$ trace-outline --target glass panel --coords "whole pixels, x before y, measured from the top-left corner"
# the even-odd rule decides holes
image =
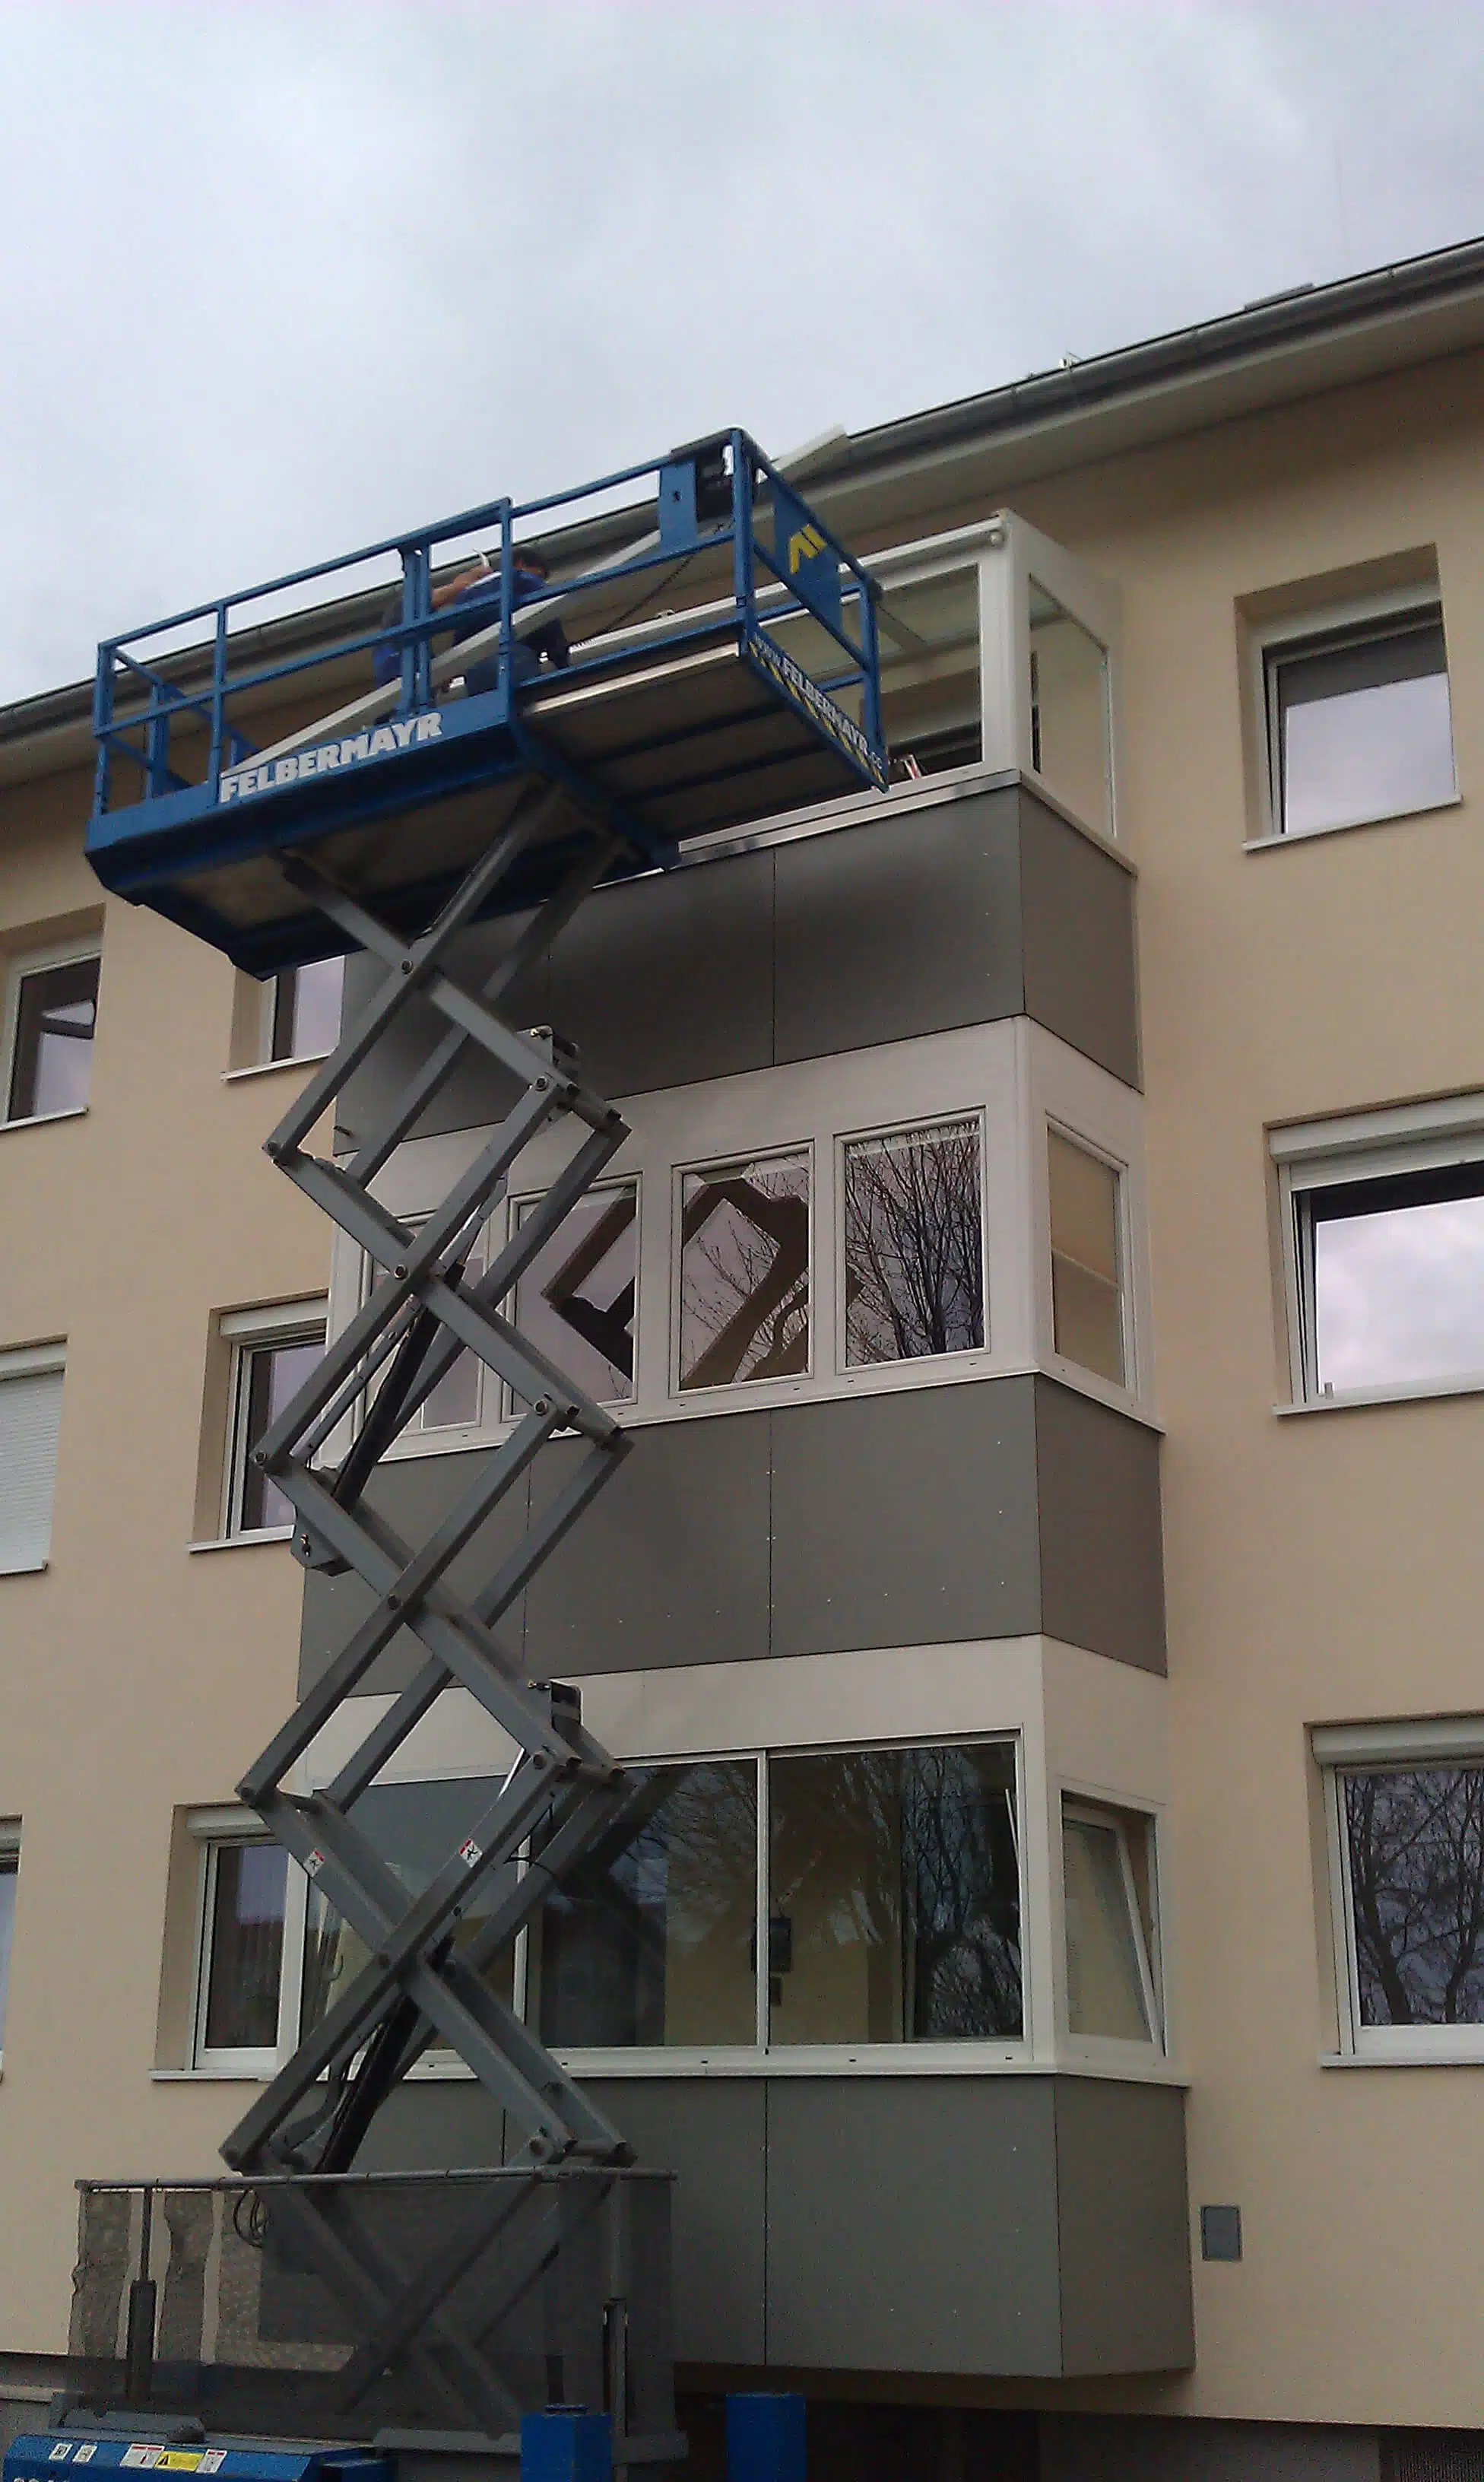
[[[773,2045],[1019,2037],[1022,2027],[1019,1895],[1013,1748],[998,1745],[830,1754],[769,1760],[769,2040]]]
[[[345,959],[332,958],[309,964],[278,976],[274,990],[272,1057],[277,1059],[313,1057],[331,1050],[339,1038],[342,1013]]]
[[[1151,2037],[1140,1966],[1139,1943],[1118,1827],[1079,1817],[1063,1817],[1063,1856],[1070,2032],[1143,2042]]]
[[[1484,1768],[1460,1765],[1345,1777],[1343,1786],[1360,2017],[1365,2026],[1484,2024]]]
[[[1275,680],[1282,832],[1294,833],[1378,818],[1450,801],[1455,792],[1448,679],[1441,620],[1428,617],[1411,627],[1269,656],[1269,678]]]
[[[23,975],[20,981],[8,1117],[17,1121],[85,1107],[89,1097],[100,961],[96,957]]]
[[[1078,819],[1109,836],[1113,832],[1106,651],[1088,630],[1031,579],[1030,584],[1030,642],[1032,766]]]
[[[1057,1354],[1119,1385],[1126,1380],[1118,1172],[1054,1129],[1048,1129],[1048,1142],[1054,1348]]]
[[[415,1419],[415,1426],[424,1432],[449,1428],[468,1427],[479,1422],[484,1364],[473,1351],[465,1347],[426,1398]],[[487,1266],[487,1235],[482,1229],[476,1237],[466,1255],[463,1281],[472,1285],[483,1275]]]
[[[980,1142],[976,1120],[847,1143],[845,1151],[845,1267],[846,1359],[853,1365],[976,1349],[984,1343]]]
[[[250,1463],[250,1452],[274,1423],[324,1355],[323,1331],[312,1335],[276,1345],[254,1347],[244,1352],[246,1408],[240,1449],[243,1460],[239,1530],[246,1532],[293,1524],[293,1505],[273,1482],[261,1474]]]
[[[621,1188],[594,1191],[580,1200],[538,1254],[516,1288],[514,1322],[523,1334],[597,1402],[627,1401],[633,1397],[638,1249],[638,1186],[628,1183]],[[518,1216],[523,1226],[540,1202],[534,1200],[522,1203]]]
[[[978,586],[977,570],[968,567],[902,587],[886,587],[876,609],[883,723],[889,752],[904,774],[923,775],[979,761],[982,752]]]
[[[276,2046],[288,1858],[280,1846],[260,1842],[221,1845],[215,1851],[204,2040],[207,2049],[272,2049]]]
[[[0,2047],[3,2047],[14,1921],[18,1862],[14,1853],[0,1856]]]
[[[757,1894],[757,1768],[753,1760],[628,1770],[629,1793],[624,1808],[597,1847],[549,1898],[532,1943],[538,1950],[539,2024],[542,2040],[558,2046],[755,2045],[756,2035],[754,1947]]]
[[[370,1786],[353,1805],[352,1819],[412,1900],[422,1892],[466,1839],[500,1789],[495,1778],[468,1778]],[[301,2002],[301,2030],[306,2034],[343,1994],[368,1961],[368,1951],[359,1938],[311,1884],[308,1894]],[[477,1884],[455,1930],[456,1948],[464,1948],[477,1935],[493,1902],[493,1873]],[[484,1975],[491,1990],[509,2006],[513,1994],[513,1941],[491,1961]]]
[[[1426,1197],[1428,1187],[1460,1187],[1482,1177],[1477,1166],[1437,1180],[1399,1181],[1311,1192],[1315,1381],[1321,1392],[1443,1381],[1484,1373],[1484,1196]]]
[[[804,1373],[809,1360],[809,1157],[803,1152],[686,1175],[683,1182],[681,1245],[680,1386],[687,1389]]]

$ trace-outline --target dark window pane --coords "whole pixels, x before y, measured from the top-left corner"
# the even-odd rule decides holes
[[[1484,1195],[1479,1194],[1481,1167],[1469,1166],[1444,1174],[1331,1187],[1308,1193],[1307,1210],[1312,1233],[1313,1326],[1316,1384],[1321,1393],[1471,1377],[1484,1373]]]
[[[515,1323],[521,1333],[597,1402],[628,1401],[634,1394],[634,1349],[638,1251],[638,1190],[632,1185],[587,1194],[573,1207],[516,1287]],[[519,1209],[522,1225],[536,1209],[533,1200]]]
[[[243,1354],[241,1444],[244,1461],[240,1498],[239,1531],[247,1532],[293,1524],[294,1508],[282,1492],[250,1464],[251,1451],[274,1423],[324,1355],[323,1332],[311,1336],[247,1349]]]
[[[8,1998],[8,1990],[13,1936],[18,1862],[17,1856],[13,1852],[0,1855],[0,2046],[3,2046]]]
[[[770,2043],[777,2045],[1017,2037],[1022,2030],[1019,1897],[1013,1750],[1002,1745],[831,1754],[769,1760],[769,1908]]]
[[[13,1121],[82,1108],[89,1098],[100,961],[95,957],[25,974],[20,981],[8,1115]]]
[[[405,1890],[409,1902],[424,1891],[468,1835],[497,1796],[498,1784],[492,1777],[372,1786],[354,1803],[353,1820]],[[364,1943],[326,1901],[316,1885],[308,1892],[302,1989],[302,2032],[307,2033],[344,1994],[369,1959]],[[455,1929],[456,1947],[463,1948],[478,1935],[494,1898],[495,1873],[479,1882]],[[513,1942],[507,1944],[487,1966],[484,1978],[495,1994],[510,2005],[513,1993]]]
[[[1484,1767],[1460,1765],[1345,1777],[1343,1786],[1360,2017],[1365,2026],[1484,2024]]]
[[[967,1350],[984,1342],[979,1126],[973,1121],[850,1143],[845,1149],[845,1262],[846,1355],[853,1365]]]
[[[342,1011],[345,960],[331,957],[279,974],[274,984],[271,1057],[276,1060],[317,1056],[332,1049],[339,1038]]]
[[[796,1375],[807,1370],[809,1351],[809,1158],[803,1154],[735,1164],[685,1175],[682,1204],[680,1345],[680,1386],[687,1390],[741,1381]]]
[[[1384,817],[1453,799],[1455,788],[1448,683],[1441,620],[1429,619],[1419,624],[1275,652],[1268,661],[1275,681],[1281,827],[1287,833]]]
[[[630,1771],[626,1805],[596,1849],[553,1893],[539,1917],[539,2029],[545,2042],[560,2046],[753,2045],[756,2038],[753,1948],[757,1884],[757,1766],[748,1760]]]
[[[216,1852],[209,1940],[209,1964],[204,2040],[207,2049],[272,2049],[276,2044],[288,1859],[282,1849],[267,1842],[223,1845]]]

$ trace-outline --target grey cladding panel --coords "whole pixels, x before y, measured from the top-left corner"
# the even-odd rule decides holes
[[[1130,872],[1028,793],[1020,796],[1024,960],[1027,1014],[1131,1087],[1140,1083],[1135,983],[1133,914],[1135,882]]]
[[[553,949],[551,1013],[560,1031],[579,1047],[585,1078],[599,1092],[612,1097],[766,1067],[771,1061],[773,856],[764,853],[674,872],[662,885],[651,879],[601,891],[585,906]]]
[[[1043,1627],[1049,1635],[1152,1672],[1166,1670],[1159,1437],[1143,1424],[1074,1389],[1040,1377],[1035,1380],[1037,1489],[1040,1512]]]
[[[640,2164],[678,2173],[672,2199],[676,2356],[683,2362],[760,2365],[765,2358],[765,2188],[768,2083],[764,2079],[635,2078],[590,2081],[591,2099],[635,2147]]]
[[[447,1020],[430,1004],[406,1008],[347,1088],[337,1115],[341,1127],[360,1143],[447,1030]],[[434,1134],[490,1124],[508,1111],[517,1095],[516,1084],[472,1043],[414,1130],[415,1135]],[[450,952],[450,971],[467,988],[477,990],[523,928],[524,916],[479,926],[456,942]],[[501,1013],[520,1027],[550,1021],[550,975],[545,959],[534,970],[522,976],[500,1000]],[[348,961],[344,1011],[347,1029],[385,981],[387,968],[378,961],[356,956]]]
[[[1055,2375],[1060,2364],[1052,2081],[1040,2078],[905,2077],[774,2079],[768,2096],[768,2362],[793,2367]]]
[[[598,1672],[762,1656],[768,1652],[768,1415],[759,1413],[640,1427],[631,1455],[533,1581],[528,1595],[527,1665],[533,1677],[568,1677]],[[545,1452],[534,1488],[534,1505],[560,1488],[575,1448],[560,1441]]]
[[[1012,788],[888,817],[869,818],[846,831],[777,848],[776,1060],[780,1063],[889,1042],[1019,1013],[1024,1004],[1020,930],[1018,793]]]
[[[1028,1378],[916,1389],[781,1410],[773,1415],[773,1654],[1028,1634],[1040,1628],[1032,1382]]]
[[[422,1545],[486,1466],[487,1451],[403,1459],[382,1467],[367,1494],[367,1503],[407,1545]],[[300,1652],[301,1694],[342,1649],[372,1607],[374,1598],[355,1573],[331,1579],[310,1571],[305,1576]],[[452,1568],[450,1577],[465,1593],[482,1586],[524,1535],[527,1522],[527,1491],[524,1483],[510,1493]],[[362,1692],[394,1692],[404,1686],[425,1658],[421,1643],[403,1630],[361,1681]],[[496,1632],[518,1658],[524,1624],[523,1602],[515,1602]]]
[[[1070,2376],[1186,2368],[1195,2361],[1184,2093],[1176,2088],[1066,2076],[1055,2081],[1056,2174],[1061,2271],[1063,2369]]]

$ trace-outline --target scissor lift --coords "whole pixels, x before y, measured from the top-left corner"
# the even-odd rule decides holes
[[[572,1690],[528,1682],[501,1620],[634,1444],[633,1437],[516,1330],[501,1306],[629,1133],[554,1028],[520,1029],[501,1013],[504,996],[600,884],[671,866],[694,838],[885,779],[872,590],[864,572],[742,432],[735,431],[553,499],[475,509],[434,528],[186,614],[99,650],[97,799],[87,850],[105,885],[168,916],[258,975],[351,950],[379,962],[385,976],[266,1144],[270,1158],[357,1245],[373,1274],[364,1305],[251,1455],[295,1508],[294,1551],[306,1568],[357,1573],[373,1606],[239,1786],[242,1796],[364,1942],[372,1959],[225,2141],[224,2159],[338,2297],[358,2342],[338,2377],[337,2414],[350,2421],[400,2358],[411,2357],[425,2419],[508,2449],[523,2391],[495,2332],[537,2287],[560,2282],[563,2247],[638,2195],[624,2140],[493,1989],[485,1969],[616,1819],[624,1773],[586,1729]],[[413,2270],[354,2211],[352,2165],[378,2107],[431,2043],[456,2051],[519,2132],[525,2172],[462,2217]],[[356,1822],[355,1805],[445,1689],[470,1693],[514,1743],[514,1764],[473,1832],[413,1902]],[[497,1375],[517,1410],[508,1434],[426,1542],[406,1543],[365,1500],[378,1460],[464,1350]],[[514,1077],[519,1097],[442,1203],[414,1229],[377,1201],[373,1182],[471,1043]],[[626,2285],[662,2281],[619,2231],[575,2315],[603,2329],[618,2462],[637,2471],[680,2452],[659,2397],[625,2383],[613,2314]],[[430,1003],[445,1030],[378,1125],[339,1161],[309,1152],[309,1135],[404,1009]],[[559,1432],[585,1442],[577,1466],[476,1594],[456,1591],[450,1570]],[[301,1788],[309,1747],[403,1630],[420,1643],[420,1668],[324,1790]],[[565,1168],[482,1274],[471,1253],[531,1139],[557,1123],[573,1136]],[[450,545],[487,536],[500,587],[477,633],[449,647],[431,592]],[[378,565],[402,576],[396,618],[358,598],[252,629],[252,609]],[[518,916],[499,964],[477,991],[449,972],[451,946],[469,924],[501,911]],[[573,643],[569,665],[513,688],[512,647],[559,611]],[[592,506],[648,483],[656,501],[648,535],[614,554]],[[517,602],[514,555],[536,523],[561,569],[549,596]],[[501,2250],[500,2313],[457,2287],[493,2234]],[[648,2367],[667,2354],[665,2303],[626,2300]],[[595,2362],[591,2332],[552,2359],[549,2319],[544,2390]],[[396,649],[397,678],[368,688],[376,648]],[[676,594],[684,575],[685,607],[649,620],[637,607]],[[498,655],[496,685],[456,694]],[[158,653],[208,622],[208,646]],[[478,1888],[478,1932],[455,1936]]]

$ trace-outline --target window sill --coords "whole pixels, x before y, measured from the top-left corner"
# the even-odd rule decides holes
[[[330,1054],[326,1051],[313,1053],[251,1064],[221,1071],[221,1083],[243,1082],[279,1073],[320,1066]]]
[[[1452,1398],[1484,1392],[1484,1374],[1472,1374],[1456,1380],[1399,1385],[1391,1387],[1341,1392],[1274,1405],[1273,1411],[1277,1418],[1286,1418]]]
[[[1244,840],[1243,851],[1254,852],[1304,844],[1326,836],[1441,813],[1462,805],[1463,796],[1456,792],[1443,802],[1430,801],[1372,815],[1332,822],[1321,827],[1275,832]]]
[[[1393,2070],[1484,2068],[1484,2029],[1479,2029],[1481,2039],[1472,2050],[1430,2051],[1409,2048],[1384,2053],[1375,2051],[1323,2052],[1317,2057],[1320,2070]]]
[[[0,1121],[0,1134],[66,1122],[88,1117],[90,1106],[85,1105],[55,1112]]]
[[[1007,2075],[1075,2075],[1120,2082],[1185,2086],[1189,2077],[1168,2058],[1132,2045],[1129,2060],[1095,2057],[1064,2048],[1047,2056],[1034,2056],[1025,2045],[956,2044],[806,2046],[761,2050],[558,2050],[554,2054],[564,2071],[578,2078],[745,2077]]]
[[[186,1546],[188,1553],[193,1555],[292,1542],[295,1526],[290,1525],[240,1533],[232,1536],[189,1542]]]
[[[276,2068],[251,2067],[202,2066],[186,2068],[153,2068],[148,2072],[150,2081],[160,2083],[248,2083],[266,2086],[277,2073]]]
[[[0,1577],[17,1575],[32,1575],[45,1573],[50,1566],[49,1557],[37,1561],[0,1565]]]

